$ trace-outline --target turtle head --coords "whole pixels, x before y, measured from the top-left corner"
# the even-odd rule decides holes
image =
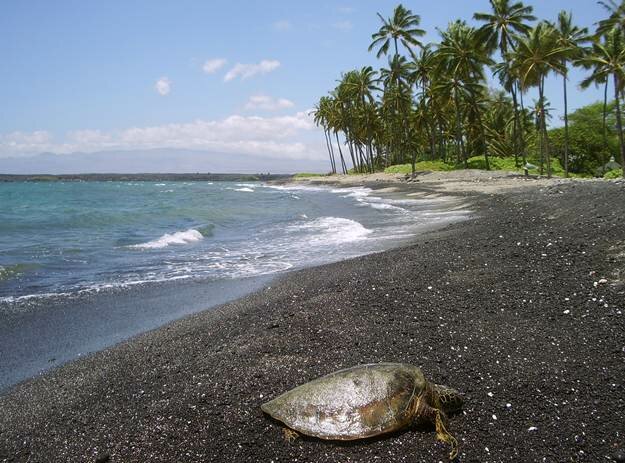
[[[452,388],[442,385],[435,384],[434,389],[435,395],[441,409],[447,414],[452,414],[461,410],[463,403],[463,399],[460,392]]]

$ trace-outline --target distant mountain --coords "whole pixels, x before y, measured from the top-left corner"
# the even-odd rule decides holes
[[[90,153],[76,153],[61,155],[50,153],[43,153],[29,157],[0,158],[0,174],[68,174],[91,173],[157,173],[161,172],[178,173],[206,172],[219,173],[235,172],[240,173],[266,173],[325,172],[329,171],[329,162],[325,161],[263,158],[257,156],[214,153],[203,151],[172,149],[154,149],[150,150],[122,151],[106,151]]]

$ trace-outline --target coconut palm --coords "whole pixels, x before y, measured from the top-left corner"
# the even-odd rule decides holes
[[[499,50],[504,66],[507,62],[509,50],[514,48],[518,36],[525,36],[531,29],[530,23],[537,19],[532,15],[534,7],[525,5],[521,2],[515,2],[511,4],[510,0],[490,0],[492,13],[475,13],[474,19],[485,23],[478,31],[487,45],[487,49],[492,53],[495,49]],[[512,97],[515,113],[513,129],[515,163],[518,168],[518,151],[522,150],[524,159],[524,140],[519,140],[520,128],[518,101],[518,76],[508,72],[509,84],[504,87]]]
[[[620,104],[623,88],[625,84],[625,40],[623,31],[618,28],[614,28],[605,38],[603,43],[597,42],[593,43],[592,51],[581,62],[593,70],[591,75],[581,83],[582,88],[586,88],[591,85],[605,82],[611,77],[613,81],[614,87],[617,128],[619,139],[621,155],[621,162],[625,167],[625,141],[623,133],[621,108]]]
[[[492,11],[491,13],[476,13],[473,19],[485,23],[480,29],[480,34],[486,42],[488,50],[491,52],[498,48],[504,58],[508,52],[510,47],[514,48],[515,37],[519,35],[526,35],[532,27],[528,23],[536,19],[532,14],[533,10],[533,6],[526,6],[521,2],[510,3],[510,0],[489,0]]]
[[[436,136],[434,125],[434,118],[431,117],[432,109],[427,103],[433,101],[432,97],[431,86],[432,82],[435,78],[436,64],[434,57],[436,57],[432,49],[432,44],[428,44],[422,48],[411,64],[412,71],[409,79],[421,90],[419,96],[419,108],[420,114],[418,119],[423,129],[427,132],[427,136],[430,146],[430,154],[433,159],[435,155]]]
[[[520,166],[519,157],[519,152],[521,155],[522,163],[526,164],[525,142],[524,131],[522,128],[520,114],[523,110],[523,104],[519,110],[518,100],[520,76],[518,74],[518,69],[514,67],[512,59],[507,59],[493,66],[493,74],[497,77],[502,88],[511,96],[512,100],[513,115],[512,124],[512,142],[511,149],[514,153],[515,163],[516,168]],[[511,54],[507,54],[508,58],[510,58]]]
[[[531,30],[528,36],[520,39],[517,44],[517,48],[514,54],[514,62],[513,66],[518,71],[522,89],[533,87],[538,87],[539,93],[539,115],[542,140],[541,144],[541,159],[546,159],[548,177],[551,177],[551,164],[548,146],[545,107],[545,96],[544,92],[545,86],[545,79],[549,73],[554,72],[561,74],[566,73],[563,64],[563,59],[567,50],[559,44],[557,31],[552,25],[546,22],[541,22]]]
[[[602,0],[597,3],[605,8],[610,15],[606,20],[599,21],[596,33],[596,38],[609,34],[610,31],[615,28],[619,28],[621,31],[625,31],[625,0],[621,0],[620,4],[613,0]]]
[[[483,81],[485,81],[484,66],[492,63],[486,52],[477,30],[469,26],[463,21],[456,21],[448,26],[447,30],[441,31],[442,41],[436,53],[436,60],[438,64],[438,70],[445,76],[437,87],[439,91],[448,91],[454,102],[456,114],[456,144],[460,160],[468,167],[461,122],[462,116],[461,112],[463,100],[472,107],[476,104],[474,100]]]
[[[569,135],[568,112],[567,83],[568,77],[568,62],[579,59],[583,53],[582,45],[592,40],[588,34],[588,29],[575,26],[573,23],[572,12],[561,11],[558,16],[557,22],[555,26],[558,37],[558,45],[566,50],[562,58],[563,69],[564,103],[565,141],[564,151],[565,176],[569,177]]]
[[[369,52],[377,48],[376,56],[379,58],[388,53],[392,39],[394,47],[394,56],[399,55],[398,42],[411,53],[413,47],[419,47],[423,44],[417,38],[425,35],[425,31],[419,28],[420,22],[420,16],[413,14],[411,10],[406,9],[403,5],[399,4],[395,9],[392,18],[385,19],[379,12],[377,14],[383,24],[378,31],[372,35],[373,42],[369,45]]]
[[[319,102],[314,107],[312,113],[314,122],[317,126],[321,126],[323,129],[331,165],[332,173],[336,174],[336,163],[331,140],[328,119],[328,112],[330,108],[330,104],[329,97],[326,96],[321,98]]]
[[[390,139],[390,145],[391,155],[403,159],[405,152],[406,144],[401,141],[408,136],[408,122],[410,106],[412,99],[410,81],[411,69],[410,64],[404,56],[395,55],[392,59],[389,59],[389,67],[380,69],[380,79],[384,86],[383,106],[390,121],[390,125],[397,136]]]
[[[376,71],[374,71],[372,67],[368,66],[350,74],[349,78],[345,83],[346,89],[354,101],[359,113],[363,120],[362,129],[366,146],[366,157],[370,171],[374,171],[372,146],[373,136],[373,132],[372,119],[375,112],[371,106],[374,106],[374,99],[373,92],[380,91],[376,84],[378,80]]]

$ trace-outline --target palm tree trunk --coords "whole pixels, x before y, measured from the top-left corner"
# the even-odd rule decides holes
[[[328,139],[328,134],[325,128],[324,129],[324,136],[325,138],[328,151],[331,165],[332,173],[335,174],[336,172],[336,167],[335,162],[333,158],[333,154],[331,148],[331,144]]]
[[[523,123],[519,118],[519,137],[522,160],[524,167],[527,163],[526,147],[525,138],[525,112],[523,96],[523,91],[519,86],[519,100],[521,112],[523,116]]]
[[[544,84],[545,76],[541,76],[539,87],[540,97],[541,129],[544,142],[543,145],[543,149],[545,153],[545,157],[547,165],[547,177],[551,179],[552,173],[551,164],[546,126],[546,117],[544,103]]]
[[[434,124],[430,124],[430,140],[431,160],[435,160],[437,156],[436,149],[436,132]]]
[[[621,164],[623,171],[625,177],[625,142],[623,134],[622,121],[621,111],[620,104],[620,89],[619,91],[620,83],[617,74],[614,74],[615,97],[616,111],[617,123],[617,127],[620,145],[621,157]]]
[[[346,131],[345,134],[346,141],[350,155],[352,162],[353,168],[356,172],[357,171],[359,170],[359,166],[357,162],[356,158],[354,154],[354,150],[351,142]]]
[[[539,146],[540,162],[540,176],[544,175],[544,147],[543,149],[544,142],[542,134],[542,124],[540,120],[539,118],[539,120],[536,129],[536,135],[538,139]],[[540,119],[540,114],[539,117]]]
[[[335,166],[333,168],[335,175],[337,172],[336,157],[333,144],[332,141],[330,129],[327,129],[327,137],[330,148],[332,160],[333,165]]]
[[[485,166],[487,171],[490,171],[489,155],[488,150],[488,145],[485,132],[483,122],[482,124],[482,119],[479,113],[479,109],[478,108],[477,115],[477,121],[480,128],[480,135],[481,137],[484,150]]]
[[[343,174],[347,174],[348,172],[347,166],[345,162],[340,143],[337,131],[334,131],[337,144],[339,151],[342,169],[343,170]]]
[[[604,158],[604,165],[608,163],[609,161],[610,152],[608,144],[607,121],[608,92],[609,80],[610,79],[606,79],[605,87],[604,91],[603,114],[603,137],[604,147],[606,154],[606,158]]]
[[[519,148],[518,138],[519,134],[519,114],[518,107],[516,86],[516,82],[513,82],[511,93],[513,101],[514,110],[513,133],[513,144],[515,163],[515,167],[519,168],[519,158],[518,154]]]
[[[360,143],[356,143],[356,147],[358,150],[359,157],[360,163],[360,167],[359,172],[364,172],[365,170],[366,161],[365,161],[363,152],[362,147]],[[368,171],[368,167],[367,165],[367,169]]]
[[[567,79],[566,60],[563,60],[563,64],[565,68],[563,79],[564,85],[564,111],[565,133],[565,141],[564,145],[565,151],[564,155],[565,173],[565,177],[568,178],[569,174],[569,137],[568,114],[568,110],[567,87]]]
[[[464,148],[462,142],[462,135],[461,122],[460,111],[457,93],[457,89],[454,93],[454,98],[456,117],[456,139],[457,163],[464,162],[464,169],[468,168],[468,164],[466,159],[464,155]]]

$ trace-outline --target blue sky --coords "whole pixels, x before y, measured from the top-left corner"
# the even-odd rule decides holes
[[[321,95],[333,87],[341,72],[365,65],[381,66],[384,62],[367,52],[371,34],[379,28],[378,11],[387,17],[398,2],[381,0],[301,2],[285,1],[129,1],[10,0],[0,3],[0,59],[3,68],[0,89],[0,157],[31,155],[41,151],[68,152],[161,147],[202,148],[231,154],[241,149],[245,154],[283,156],[305,160],[324,156],[322,135],[315,131],[305,113]],[[444,28],[449,21],[458,18],[470,20],[475,11],[488,11],[488,0],[440,0],[436,2],[407,1],[403,4],[421,16],[427,42],[439,39],[435,28]],[[572,10],[577,23],[590,27],[605,14],[594,0],[530,0],[538,17],[554,19],[561,9]],[[576,91],[582,72],[572,71],[570,102],[572,109],[602,98],[600,90]],[[556,110],[561,110],[561,80],[552,79],[546,91]]]

